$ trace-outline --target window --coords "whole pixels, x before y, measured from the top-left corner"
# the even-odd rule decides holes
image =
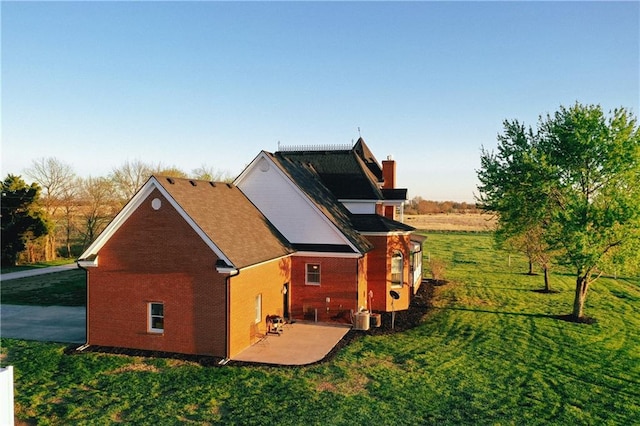
[[[320,285],[320,264],[306,264],[306,278],[305,283],[308,285]]]
[[[148,306],[149,320],[149,324],[148,331],[154,333],[164,333],[164,303],[149,303]]]
[[[397,251],[393,254],[391,261],[391,275],[392,287],[402,287],[403,281],[403,257],[401,252]]]
[[[262,294],[258,294],[255,299],[255,323],[257,324],[261,322],[262,316]]]

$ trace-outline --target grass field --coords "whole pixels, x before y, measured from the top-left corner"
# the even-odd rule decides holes
[[[404,215],[404,222],[418,229],[430,231],[455,231],[478,232],[485,232],[492,231],[496,225],[496,219],[488,214],[472,213],[463,214],[461,213],[433,213],[435,214],[411,215]]]
[[[574,277],[554,273],[551,284],[559,293],[543,294],[533,291],[542,287],[542,276],[526,276],[527,265],[523,258],[513,257],[509,266],[507,254],[496,252],[488,234],[428,234],[424,252],[446,262],[449,284],[436,288],[434,306],[419,327],[402,333],[361,337],[339,352],[334,359],[317,365],[294,368],[229,366],[217,368],[174,360],[140,358],[102,354],[64,355],[65,346],[6,339],[2,339],[2,364],[14,365],[16,377],[16,414],[22,420],[42,424],[189,424],[286,425],[367,424],[580,425],[632,425],[640,422],[640,282],[636,279],[601,279],[594,284],[587,299],[586,314],[599,320],[593,325],[568,323],[554,316],[570,313]]]
[[[3,281],[0,289],[1,303],[8,304],[50,306],[56,305],[61,306],[85,306],[86,302],[86,272],[80,269],[67,271]]]
[[[10,267],[3,267],[0,271],[2,274],[20,271],[40,268],[44,268],[54,266],[58,266],[67,264],[74,263],[75,259],[67,259],[63,258],[52,261],[40,262]]]

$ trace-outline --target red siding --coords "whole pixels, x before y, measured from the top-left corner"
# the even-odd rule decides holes
[[[224,276],[215,271],[216,256],[160,193],[156,190],[127,220],[99,251],[98,267],[88,269],[88,344],[207,355],[224,356],[226,352],[226,296]],[[149,302],[164,302],[164,334],[147,333],[148,318],[147,306]],[[162,199],[162,206],[158,211],[151,209],[151,201],[154,197]]]

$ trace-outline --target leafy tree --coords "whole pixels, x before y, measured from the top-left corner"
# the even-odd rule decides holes
[[[640,238],[640,132],[635,118],[623,108],[614,110],[608,118],[599,106],[584,106],[577,104],[570,108],[562,108],[552,116],[548,115],[539,125],[541,147],[552,169],[548,193],[553,206],[549,232],[551,245],[562,249],[559,260],[564,264],[573,267],[576,274],[576,288],[572,315],[576,318],[582,318],[585,301],[590,284],[602,273],[602,267],[612,260],[625,261],[624,257],[615,259]]]
[[[499,246],[513,248],[524,253],[529,260],[529,273],[533,274],[533,263],[539,264],[544,271],[545,291],[550,292],[549,273],[551,262],[549,254],[550,249],[545,239],[546,225],[549,220],[549,200],[544,193],[550,169],[537,158],[540,154],[536,136],[531,128],[527,128],[517,121],[504,121],[504,133],[498,136],[498,153],[492,153],[482,149],[481,158],[481,169],[477,172],[481,185],[478,187],[481,195],[479,199],[483,209],[497,214],[498,225],[495,237]]]
[[[577,320],[584,320],[584,305],[589,287],[600,275],[606,266],[627,261],[640,237],[640,132],[635,118],[623,108],[614,110],[607,118],[599,106],[576,104],[569,108],[562,107],[555,113],[539,119],[537,133],[516,122],[505,122],[505,133],[498,138],[498,154],[482,151],[481,168],[478,172],[480,199],[484,209],[498,213],[499,226],[514,235],[520,235],[537,224],[542,227],[546,254],[552,253],[556,261],[573,269],[576,275],[576,283],[572,317]]]
[[[36,206],[40,192],[40,188],[35,182],[28,186],[21,177],[9,174],[2,183],[2,201],[0,209],[2,246],[1,251],[1,266],[15,266],[19,253],[25,249],[27,241],[46,235],[48,231],[47,224],[41,212]]]

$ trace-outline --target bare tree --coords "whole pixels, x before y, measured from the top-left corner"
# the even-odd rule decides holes
[[[203,164],[197,168],[192,170],[192,177],[196,179],[212,181],[217,182],[233,182],[233,177],[228,170],[218,170],[210,166]]]
[[[73,168],[69,165],[54,157],[42,158],[32,161],[32,166],[25,170],[25,174],[39,184],[42,189],[42,195],[40,201],[43,207],[53,231],[47,235],[44,247],[44,260],[53,260],[56,256],[56,235],[59,230],[58,228],[61,221],[58,214],[61,208],[64,209],[66,204],[71,201],[68,196],[73,190],[75,175]]]
[[[109,176],[113,183],[118,198],[121,202],[123,204],[127,202],[149,178],[153,173],[154,168],[152,165],[145,163],[140,160],[135,160],[131,161],[127,160],[123,165],[118,168],[114,168]]]
[[[189,176],[184,171],[175,166],[164,166],[160,163],[153,172],[153,174],[172,177],[181,178],[186,178]]]
[[[83,247],[87,247],[97,236],[111,220],[117,212],[120,206],[118,201],[114,195],[114,184],[112,180],[104,177],[88,177],[82,181],[80,198],[82,203],[80,216],[82,217],[83,226],[80,232],[83,239]]]

